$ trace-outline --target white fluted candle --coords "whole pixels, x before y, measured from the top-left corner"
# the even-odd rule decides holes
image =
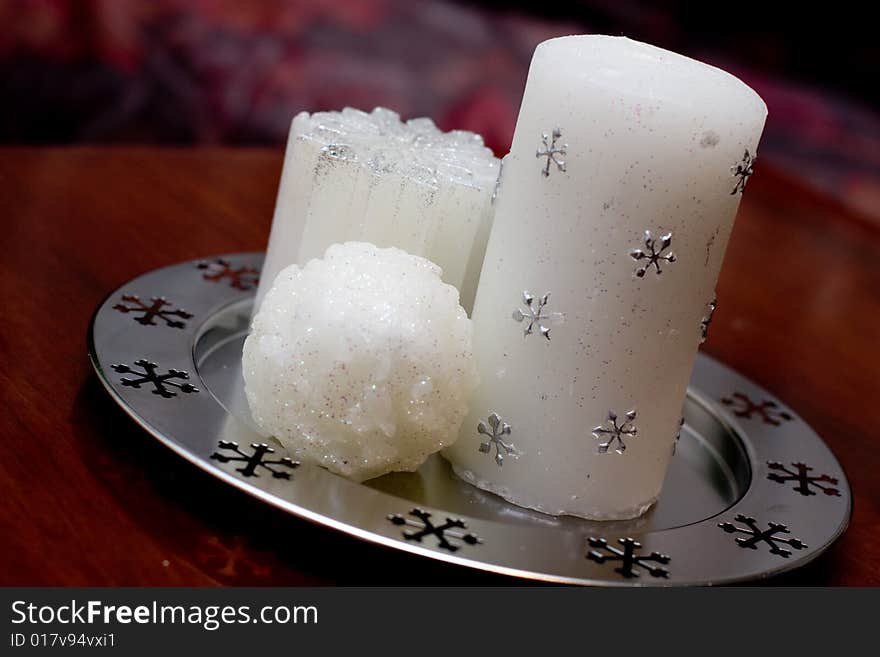
[[[303,265],[313,258],[321,257],[332,243],[361,240],[382,247],[396,247],[431,260],[442,268],[444,281],[458,287],[464,309],[471,309],[492,217],[492,198],[500,164],[478,135],[465,131],[441,132],[430,119],[421,118],[403,122],[395,112],[378,107],[370,114],[349,107],[340,112],[300,113],[292,123],[265,262],[255,304],[255,311],[279,272],[291,263]]]
[[[445,453],[460,476],[515,503],[553,514],[569,514],[594,519],[619,519],[641,515],[658,496],[679,429],[682,404],[732,224],[765,121],[766,107],[758,95],[740,80],[716,68],[624,37],[572,36],[543,42],[534,53],[510,155],[506,157],[494,222],[473,313],[474,350],[482,380],[457,443]]]

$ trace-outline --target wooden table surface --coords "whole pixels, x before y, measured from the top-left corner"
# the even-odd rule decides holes
[[[0,585],[420,584],[504,584],[508,580],[368,545],[280,513],[203,474],[144,433],[113,404],[93,374],[86,355],[86,331],[92,311],[108,292],[146,270],[207,255],[265,248],[281,162],[281,150],[106,148],[0,149],[0,209],[3,229],[0,269]],[[750,183],[737,221],[718,288],[719,306],[705,350],[770,390],[807,420],[829,443],[846,470],[855,494],[851,527],[834,548],[808,568],[775,581],[784,584],[880,585],[880,440],[875,405],[880,403],[880,230],[762,165]]]

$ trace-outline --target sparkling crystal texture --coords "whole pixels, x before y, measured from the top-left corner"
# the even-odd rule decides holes
[[[330,246],[323,259],[313,259],[304,267],[293,265],[283,270],[255,317],[242,354],[245,389],[252,416],[261,429],[281,442],[292,458],[324,467],[359,482],[391,471],[414,471],[430,454],[455,442],[476,378],[471,349],[472,324],[459,304],[456,289],[440,280],[438,266],[394,248],[381,249],[363,242]]]
[[[370,113],[348,107],[340,112],[299,113],[292,122],[265,265],[255,307],[259,306],[279,271],[290,264],[302,264],[322,255],[330,244],[353,240],[366,241],[382,247],[397,247],[415,255],[426,257],[441,267],[443,280],[459,288],[463,306],[471,309],[493,214],[492,199],[500,164],[478,135],[465,131],[442,132],[428,117],[402,121],[396,112],[378,107]]]

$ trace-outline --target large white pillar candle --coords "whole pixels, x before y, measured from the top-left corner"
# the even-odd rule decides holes
[[[396,113],[379,107],[370,114],[349,107],[340,112],[300,113],[292,122],[265,263],[255,305],[255,312],[280,270],[291,264],[303,265],[311,259],[321,257],[332,243],[361,240],[382,247],[397,247],[435,262],[443,269],[443,280],[459,288],[462,304],[469,312],[472,305],[492,218],[492,198],[500,164],[478,135],[465,131],[441,132],[430,119],[423,118],[402,122]]]
[[[461,477],[514,503],[553,514],[569,514],[594,519],[623,519],[641,514],[657,499],[680,425],[683,400],[732,224],[766,117],[766,105],[752,89],[724,71],[661,49],[624,38],[574,35],[544,42],[535,50],[510,154],[505,160],[495,217],[474,309],[474,352],[482,380],[457,443],[445,453]]]

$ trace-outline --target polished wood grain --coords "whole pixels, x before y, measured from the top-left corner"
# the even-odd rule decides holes
[[[508,580],[374,547],[279,513],[198,471],[142,432],[110,401],[91,371],[86,355],[86,329],[94,308],[108,292],[139,273],[175,262],[219,253],[262,249],[266,242],[281,161],[280,150],[79,148],[0,150],[0,213],[3,228],[0,270],[0,584],[120,585],[504,583]],[[718,289],[720,303],[705,350],[777,394],[828,441],[847,471],[856,496],[852,524],[846,536],[815,565],[779,581],[788,584],[880,585],[880,437],[876,406],[880,401],[880,233],[867,219],[855,216],[762,166],[752,179],[737,222]]]

